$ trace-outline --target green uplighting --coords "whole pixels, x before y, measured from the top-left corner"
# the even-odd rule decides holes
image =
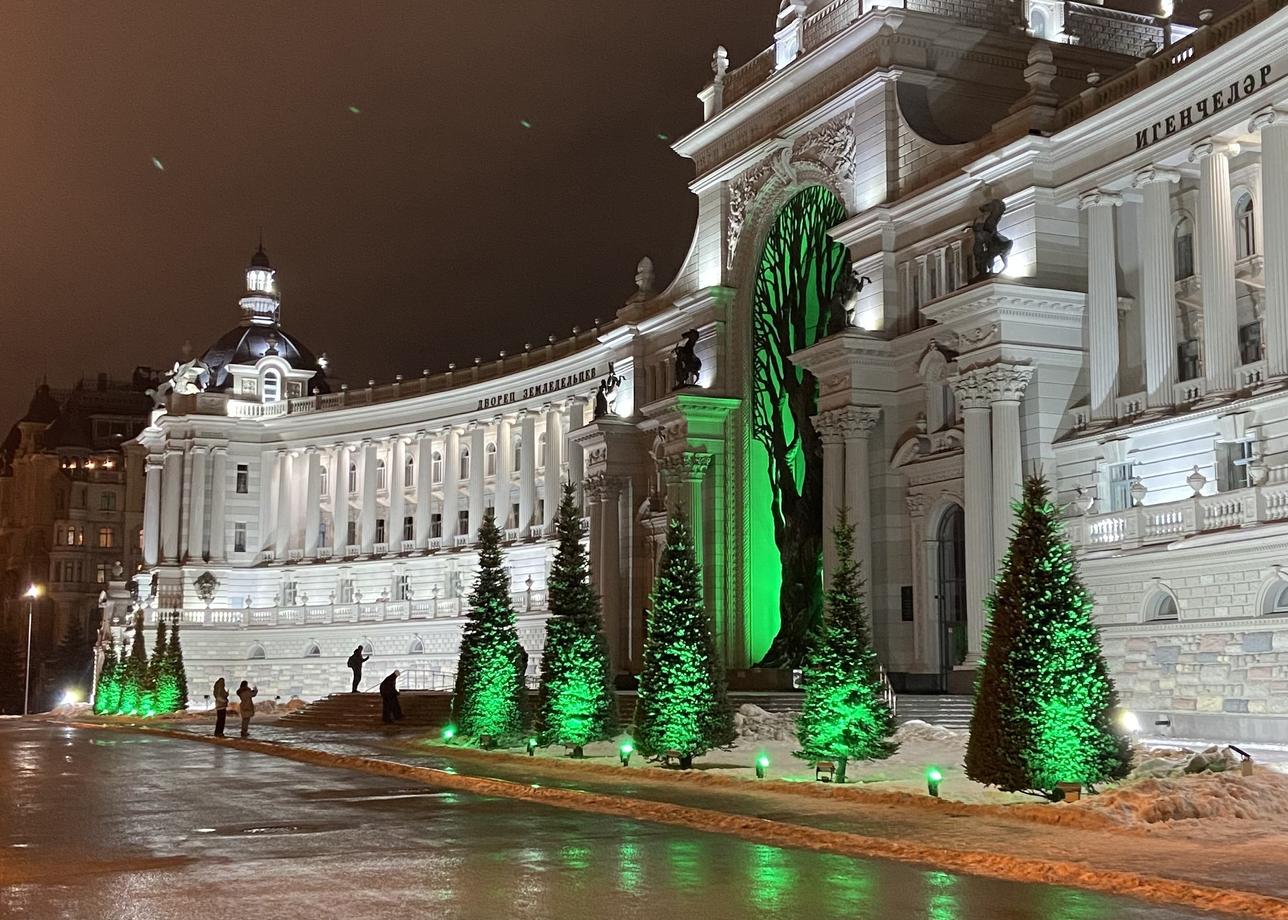
[[[768,756],[762,753],[756,758],[755,765],[755,770],[757,778],[763,779],[770,764]]]
[[[1129,741],[1112,720],[1117,701],[1092,616],[1093,601],[1080,579],[1073,549],[1065,538],[1059,512],[1044,479],[1035,475],[1025,481],[1022,501],[1016,504],[1009,548],[991,596],[986,601],[989,618],[984,639],[984,660],[976,682],[974,712],[965,760],[966,773],[972,780],[1004,790],[1049,795],[1059,782],[1093,783],[1125,776],[1130,769]]]
[[[628,766],[632,755],[635,749],[633,744],[629,741],[621,743],[619,750],[619,756],[622,766]]]
[[[621,753],[626,754],[630,754],[634,752],[634,746],[628,742],[621,745],[620,749]]]
[[[442,736],[444,740],[449,741],[453,739],[457,732],[454,726],[449,725],[443,729]]]
[[[929,767],[926,771],[926,779],[930,782],[938,783],[942,781],[943,777],[942,773],[937,767]]]

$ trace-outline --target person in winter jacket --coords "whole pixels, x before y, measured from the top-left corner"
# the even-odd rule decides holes
[[[379,689],[382,701],[382,722],[391,723],[402,718],[403,714],[398,699],[398,691],[396,687],[396,681],[400,674],[400,670],[395,670],[381,682]]]
[[[214,733],[216,737],[224,737],[229,694],[226,688],[225,680],[222,676],[215,683],[213,687],[213,695],[216,714],[216,721]]]
[[[363,667],[363,663],[369,660],[370,655],[364,657],[362,645],[354,649],[354,651],[347,661],[347,665],[353,672],[352,688],[351,692],[358,693]]]
[[[250,687],[247,681],[243,680],[236,692],[239,699],[239,712],[241,720],[241,727],[240,736],[244,738],[248,737],[249,723],[254,714],[255,710],[253,699],[257,694],[257,688]]]

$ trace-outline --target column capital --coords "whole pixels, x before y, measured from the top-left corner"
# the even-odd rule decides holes
[[[215,455],[226,455],[228,448],[224,443],[219,445],[212,445],[210,448],[211,453]]]
[[[274,454],[279,460],[285,458],[290,452],[288,448],[284,447],[280,447],[274,450]]]
[[[167,445],[164,449],[163,453],[166,458],[174,456],[182,456],[185,452],[183,448],[181,447],[171,445]]]
[[[1182,178],[1179,171],[1154,165],[1150,165],[1136,172],[1132,181],[1132,186],[1137,189],[1153,183],[1177,183]]]
[[[150,455],[146,458],[145,465],[146,472],[161,472],[164,467],[164,461],[163,457],[156,455]]]
[[[665,475],[674,481],[694,481],[701,480],[705,475],[711,464],[713,457],[704,451],[685,451],[679,454],[665,458],[661,464]]]
[[[623,477],[612,476],[601,472],[586,477],[584,481],[584,487],[588,496],[595,501],[612,501],[618,498],[624,486],[624,481]]]
[[[1085,210],[1091,208],[1104,206],[1113,207],[1121,205],[1124,198],[1119,194],[1098,189],[1094,189],[1081,195],[1079,199],[1079,208]]]
[[[992,397],[994,402],[1014,401],[1019,402],[1035,371],[1035,367],[1024,365],[996,364],[989,368],[988,379],[992,385],[994,392]]]
[[[812,418],[813,423],[826,442],[831,437],[846,439],[856,437],[868,437],[878,422],[881,411],[880,407],[858,406],[847,406],[827,411]]]
[[[319,447],[312,445],[306,446],[303,450],[304,454],[308,456],[313,456],[319,453]]]
[[[1256,112],[1248,124],[1248,132],[1253,133],[1259,132],[1264,128],[1277,125],[1281,126],[1288,125],[1288,112],[1272,107],[1268,107]]]
[[[1208,137],[1194,144],[1187,155],[1190,162],[1198,162],[1211,156],[1226,154],[1229,150],[1229,145],[1212,137]]]
[[[987,376],[988,368],[972,368],[952,377],[948,381],[953,390],[955,398],[963,410],[989,409],[992,401],[992,387]]]
[[[414,437],[418,440],[423,440],[431,437],[431,433],[424,429],[420,429],[415,432]]]

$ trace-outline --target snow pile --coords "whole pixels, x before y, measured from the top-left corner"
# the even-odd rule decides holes
[[[1095,796],[1084,798],[1077,807],[1099,813],[1125,825],[1135,825],[1201,819],[1233,819],[1271,821],[1288,817],[1288,776],[1268,771],[1260,771],[1248,777],[1235,773],[1204,773],[1186,776],[1150,778],[1128,783]]]
[[[50,710],[48,715],[55,718],[68,719],[78,719],[93,715],[93,705],[87,702],[78,702],[76,703],[62,703]]]
[[[892,739],[900,745],[921,743],[941,745],[960,745],[964,751],[968,733],[955,731],[951,729],[919,720],[910,720],[898,726]]]
[[[795,713],[772,713],[752,704],[742,704],[734,714],[734,725],[740,742],[784,742],[794,746],[797,742],[795,726]]]

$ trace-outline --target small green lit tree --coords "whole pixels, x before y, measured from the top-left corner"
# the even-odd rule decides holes
[[[501,530],[497,527],[493,513],[489,511],[478,530],[479,568],[477,581],[469,599],[470,608],[462,637],[453,707],[458,736],[488,739],[497,744],[513,739],[522,732],[524,686],[521,662],[524,656],[517,634],[515,614],[511,606],[509,576],[502,567]]]
[[[159,712],[167,712],[161,700],[162,685],[166,685],[172,695],[172,681],[168,680],[167,669],[168,663],[167,631],[164,616],[159,614],[157,618],[153,651],[149,660],[146,688],[152,699],[154,709]]]
[[[104,658],[95,688],[94,709],[95,714],[113,714],[119,709],[121,700],[120,663],[113,640],[109,636],[104,653]]]
[[[796,722],[801,749],[796,756],[809,761],[830,760],[836,764],[835,782],[844,782],[848,760],[885,759],[898,748],[890,739],[894,731],[894,716],[884,696],[877,657],[872,647],[861,594],[862,581],[858,563],[854,557],[854,527],[849,523],[847,510],[843,507],[833,533],[838,564],[825,598],[826,618],[813,641],[802,670],[804,697],[802,711]]]
[[[153,705],[147,688],[148,676],[148,664],[143,635],[143,614],[141,609],[135,612],[130,652],[123,660],[121,683],[122,691],[118,711],[125,714],[136,714],[147,711]]]
[[[169,670],[174,682],[174,699],[172,707],[164,711],[184,711],[188,708],[189,692],[183,655],[180,639],[180,614],[176,611],[172,616],[170,639],[168,646]]]
[[[680,767],[688,769],[694,757],[732,743],[736,737],[722,663],[717,653],[711,623],[704,605],[701,570],[695,559],[693,536],[685,515],[678,514],[669,519],[666,542],[654,588],[644,644],[635,721],[635,744],[644,755],[655,757],[673,751],[680,755]]]
[[[573,747],[573,757],[581,757],[584,744],[613,738],[619,728],[607,641],[600,613],[599,601],[589,581],[589,564],[584,543],[585,529],[573,486],[566,483],[555,524],[559,543],[552,565],[548,586],[549,611],[543,655],[539,707],[540,740],[544,745],[557,744]]]
[[[1026,479],[1008,551],[992,595],[985,602],[989,614],[983,664],[976,682],[974,711],[965,761],[967,775],[974,781],[1008,790],[1049,796],[1059,782],[1091,783],[1125,777],[1131,766],[1127,737],[1114,729],[1112,717],[1116,696],[1092,618],[1093,601],[1079,578],[1077,565],[1044,479],[1036,476]]]

